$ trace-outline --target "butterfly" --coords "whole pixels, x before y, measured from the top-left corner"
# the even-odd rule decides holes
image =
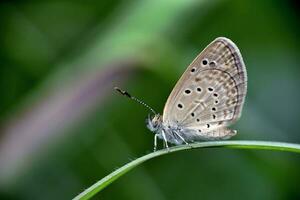
[[[234,123],[240,118],[247,91],[247,75],[245,65],[239,49],[230,39],[223,37],[219,37],[210,43],[193,61],[188,67],[176,84],[168,98],[163,111],[163,115],[158,114],[149,106],[137,98],[132,96],[127,92],[115,87],[120,93],[142,104],[148,108],[154,113],[153,118],[149,115],[146,121],[148,129],[155,133],[154,140],[154,151],[157,147],[157,138],[162,139],[166,148],[168,148],[168,142],[176,145],[183,144],[188,144],[196,141],[229,139],[238,132],[227,127]]]

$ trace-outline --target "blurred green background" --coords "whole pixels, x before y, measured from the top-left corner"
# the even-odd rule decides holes
[[[233,40],[241,50],[248,72],[248,93],[242,117],[235,126],[239,134],[234,139],[282,141],[300,143],[299,123],[300,115],[299,64],[300,26],[299,19],[300,7],[298,1],[260,0],[146,0],[124,1],[120,0],[102,1],[44,1],[26,0],[22,1],[1,1],[0,6],[0,125],[0,199],[50,199],[70,199],[101,178],[131,160],[153,150],[153,135],[145,128],[145,119],[148,113],[144,108],[116,94],[112,88],[116,85],[141,98],[160,112],[170,92],[181,74],[198,53],[216,37],[224,36]],[[263,151],[230,149],[197,149],[160,157],[144,164],[115,182],[95,197],[95,199],[129,199],[133,200],[198,199],[300,199],[300,158],[297,154]]]

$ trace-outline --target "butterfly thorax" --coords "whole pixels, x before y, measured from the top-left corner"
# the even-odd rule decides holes
[[[163,134],[164,134],[167,141],[174,144],[181,144],[183,141],[178,138],[178,136],[176,136],[176,133],[180,133],[183,129],[176,125],[172,125],[168,123],[164,123],[163,121],[163,117],[159,114],[157,114],[152,118],[149,116],[146,121],[148,129],[156,134],[161,139],[163,139]]]

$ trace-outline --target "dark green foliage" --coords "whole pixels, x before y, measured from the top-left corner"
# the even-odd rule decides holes
[[[177,1],[145,0],[141,1],[37,1],[29,0],[25,1],[4,1],[0,3],[0,95],[0,199],[70,199],[114,170],[135,158],[153,151],[153,134],[146,129],[145,122],[148,111],[116,93],[112,88],[117,85],[143,100],[160,113],[169,94],[176,82],[193,58],[210,42],[218,36],[224,36],[233,40],[241,50],[249,76],[248,91],[243,115],[236,125],[239,134],[233,139],[277,141],[300,143],[299,123],[300,115],[299,42],[299,8],[294,1],[249,0],[199,1],[195,0]],[[298,186],[300,158],[297,154],[263,151],[218,148],[185,151],[158,158],[146,163],[117,181],[97,195],[95,199],[221,199],[299,199],[300,195]]]

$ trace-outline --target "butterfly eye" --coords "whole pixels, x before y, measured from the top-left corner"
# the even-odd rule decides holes
[[[203,65],[207,65],[208,64],[208,60],[207,59],[203,59],[202,62]]]

